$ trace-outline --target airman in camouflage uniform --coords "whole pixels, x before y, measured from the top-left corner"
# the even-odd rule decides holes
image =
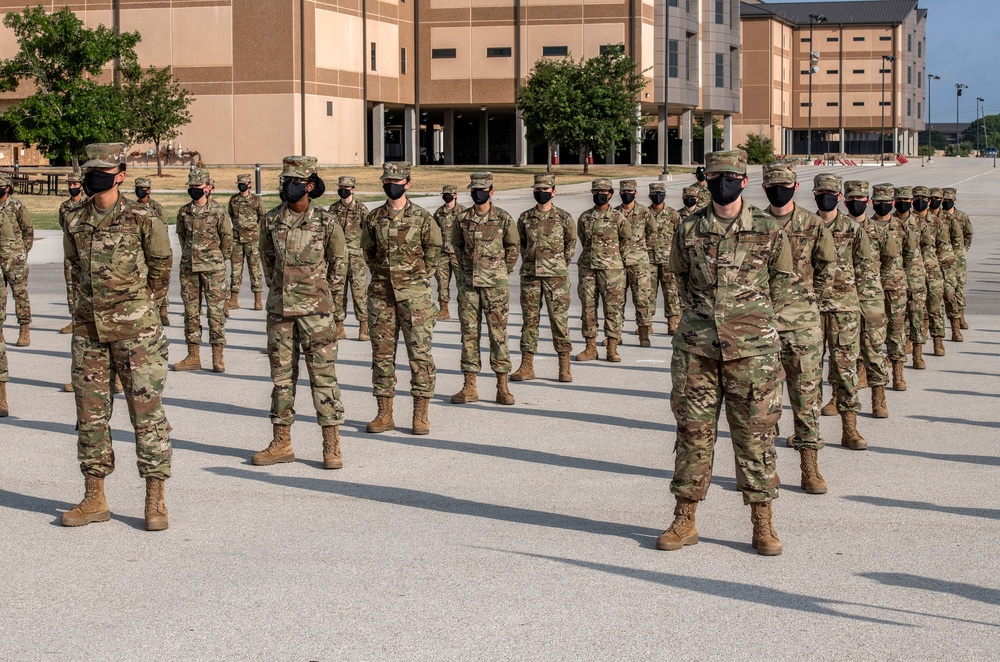
[[[266,213],[260,232],[259,247],[268,289],[267,308],[267,347],[273,384],[270,415],[274,436],[266,449],[253,455],[251,460],[254,465],[269,465],[294,461],[290,430],[294,420],[294,407],[300,350],[305,356],[312,396],[323,438],[323,469],[343,468],[339,429],[345,418],[335,368],[338,351],[333,299],[335,287],[344,282],[348,256],[344,234],[340,226],[328,212],[312,203],[311,199],[323,186],[317,174],[317,159],[310,156],[289,156],[284,158],[280,177],[285,202]]]
[[[694,212],[700,211],[706,208],[711,204],[712,200],[711,194],[707,186],[706,171],[706,166],[697,166],[694,175],[696,179],[696,184],[694,188],[698,188],[698,201]]]
[[[930,188],[925,186],[914,186],[913,191],[913,215],[924,228],[924,240],[921,245],[926,275],[927,295],[927,310],[924,320],[924,338],[929,334],[933,340],[934,354],[940,356],[945,354],[943,340],[945,333],[944,321],[945,315],[945,280],[942,266],[939,261],[938,250],[945,240],[950,248],[950,233],[943,238],[939,237],[943,225],[937,217],[930,213]]]
[[[650,316],[655,316],[656,303],[659,289],[663,288],[664,312],[668,322],[668,335],[673,335],[676,330],[682,310],[674,275],[669,270],[669,257],[674,234],[682,219],[677,211],[665,205],[665,185],[661,182],[653,182],[649,184],[650,212],[653,230],[647,238],[647,246],[651,267],[652,297],[650,307]]]
[[[0,173],[0,276],[9,288],[14,302],[15,312],[19,327],[19,335],[15,345],[21,348],[30,345],[30,332],[31,312],[27,288],[29,271],[27,261],[28,254],[33,246],[34,234],[33,227],[26,207],[12,195],[12,182],[8,174]]]
[[[944,313],[950,322],[953,333],[952,341],[956,341],[955,331],[961,339],[961,314],[958,305],[957,257],[954,248],[955,239],[953,236],[955,229],[950,219],[942,211],[943,188],[933,187],[930,191],[929,213],[937,230],[937,240],[936,247],[944,281]],[[945,332],[944,317],[939,320],[941,329],[940,342],[935,342],[934,355],[944,355],[944,336]]]
[[[630,291],[636,313],[636,319],[641,347],[649,347],[653,316],[653,306],[655,302],[650,274],[648,239],[654,232],[653,220],[648,208],[636,202],[637,184],[634,179],[622,179],[619,185],[619,193],[623,203],[614,209],[619,212],[628,220],[632,235],[628,253],[624,255],[626,283],[625,297],[623,297],[623,320],[625,300]]]
[[[7,417],[9,414],[9,407],[6,387],[9,380],[9,373],[5,342],[2,330],[0,327],[0,417]],[[0,279],[0,295],[3,295],[3,300],[0,304],[0,313],[6,315],[6,283]]]
[[[967,280],[967,251],[971,245],[972,233],[971,221],[966,213],[956,208],[957,189],[945,186],[942,190],[942,209],[941,216],[951,224],[951,233],[952,246],[955,257],[955,312],[960,320],[957,328],[954,323],[954,316],[950,316],[952,320],[952,341],[961,343],[964,339],[960,330],[969,328],[964,316],[965,304],[965,287]]]
[[[933,241],[925,223],[911,212],[913,199],[913,186],[897,186],[895,190],[894,204],[896,208],[894,218],[917,237],[919,252],[910,260],[907,269],[908,295],[907,306],[907,318],[909,330],[908,343],[913,353],[913,368],[918,369],[925,369],[926,365],[922,355],[923,346],[926,341],[925,319],[927,307],[927,274],[924,260]]]
[[[453,185],[443,185],[442,190],[442,198],[445,203],[434,212],[434,218],[438,225],[442,236],[443,245],[436,272],[436,278],[438,286],[438,320],[450,320],[449,306],[450,298],[450,283],[454,271],[457,281],[457,263],[451,241],[452,227],[455,219],[466,211],[466,207],[456,202],[457,194],[457,187]]]
[[[61,203],[58,212],[58,221],[60,230],[64,232],[70,210],[85,202],[86,198],[83,192],[82,177],[75,173],[67,176],[68,190],[70,197]],[[71,334],[73,325],[72,320],[73,310],[75,306],[75,291],[71,279],[71,266],[68,260],[64,258],[64,274],[67,290],[67,300],[70,316],[70,322],[60,330],[60,334]]]
[[[621,336],[626,282],[624,268],[625,257],[629,254],[632,238],[632,229],[627,219],[609,204],[613,191],[611,179],[598,178],[592,181],[594,207],[582,213],[577,222],[577,234],[583,247],[578,264],[579,278],[578,289],[582,310],[582,332],[587,347],[575,357],[579,362],[598,359],[596,345],[598,296],[603,302],[604,328],[607,345],[606,359],[611,362],[621,362],[617,349]]]
[[[227,300],[228,286],[225,261],[233,251],[233,228],[226,208],[207,197],[211,185],[208,170],[197,169],[190,171],[187,184],[192,201],[178,209],[176,228],[182,251],[179,269],[181,292],[185,315],[185,337],[188,353],[186,358],[173,366],[176,371],[201,370],[200,347],[202,336],[200,313],[202,296],[206,303],[214,372],[224,372],[225,316],[224,308]]]
[[[793,199],[798,187],[795,163],[782,161],[769,164],[763,167],[763,187],[770,203],[767,210],[787,236],[794,266],[792,273],[778,275],[772,305],[781,348],[779,356],[785,373],[788,393],[794,420],[794,433],[787,442],[800,453],[801,487],[809,494],[826,494],[827,486],[818,468],[818,452],[825,446],[820,434],[819,419],[823,356],[823,333],[817,301],[828,295],[832,286],[837,257],[832,236],[819,217],[796,204]]]
[[[333,203],[329,209],[344,232],[347,243],[348,256],[347,279],[341,290],[335,293],[335,314],[339,338],[346,338],[343,324],[346,317],[347,290],[350,286],[355,316],[359,324],[359,341],[370,341],[367,308],[367,296],[366,292],[368,273],[361,246],[361,238],[368,211],[363,203],[354,199],[356,181],[354,177],[342,176],[338,179],[338,195],[340,199]]]
[[[772,500],[779,495],[773,432],[781,413],[781,386],[780,339],[774,323],[773,295],[782,275],[790,274],[794,267],[786,237],[771,216],[741,200],[746,183],[746,153],[741,150],[709,153],[707,160],[713,205],[683,220],[675,235],[669,264],[685,302],[681,323],[673,338],[671,407],[677,423],[675,471],[670,488],[677,501],[671,526],[657,539],[656,548],[672,550],[699,542],[694,520],[697,503],[705,498],[711,480],[718,419],[724,399],[735,454],[737,483],[746,504],[751,504],[752,544],[762,556],[781,554],[781,544],[772,523]]]
[[[162,205],[151,197],[151,180],[145,177],[135,178],[134,187],[134,192],[136,197],[136,201],[144,206],[167,227],[168,222]],[[165,291],[163,300],[158,302],[159,313],[163,326],[169,326],[169,319],[168,312],[169,304],[167,291]]]
[[[571,382],[570,356],[571,346],[568,318],[571,300],[569,276],[569,267],[576,250],[576,227],[573,217],[567,212],[553,205],[551,200],[556,194],[555,175],[537,174],[534,178],[533,188],[536,205],[522,213],[518,219],[517,226],[522,264],[520,268],[520,301],[523,320],[520,339],[521,365],[509,378],[514,381],[527,381],[535,378],[533,359],[537,349],[542,300],[545,300],[559,365],[559,382]]]
[[[690,215],[699,211],[699,200],[701,195],[702,187],[698,186],[690,186],[682,188],[682,207],[677,211],[682,219]]]
[[[398,337],[402,331],[411,370],[411,392],[414,402],[412,434],[428,434],[430,430],[428,404],[435,390],[436,372],[431,350],[435,313],[431,295],[430,280],[435,273],[442,242],[439,228],[430,214],[406,198],[406,191],[410,185],[410,163],[389,161],[383,165],[382,182],[388,201],[369,213],[362,236],[361,245],[372,276],[368,292],[368,308],[373,356],[373,390],[378,403],[378,414],[366,427],[369,434],[395,429],[392,406],[396,383],[395,360]]]
[[[228,302],[228,309],[239,309],[239,292],[242,286],[245,264],[249,267],[251,286],[255,301],[254,310],[263,310],[262,294],[263,284],[261,275],[260,232],[266,212],[262,198],[250,191],[251,176],[247,174],[238,174],[237,179],[238,192],[230,197],[228,205],[228,212],[232,221],[234,237],[231,260],[232,268],[230,283],[231,296]]]
[[[75,393],[80,467],[85,479],[85,495],[80,504],[60,517],[64,527],[107,521],[110,517],[103,481],[116,468],[109,425],[112,412],[112,383],[116,372],[121,378],[135,436],[139,474],[146,480],[145,520],[146,530],[165,530],[169,524],[164,498],[164,482],[171,474],[170,427],[160,401],[167,374],[167,340],[159,320],[157,304],[169,282],[172,251],[165,226],[142,205],[127,201],[118,188],[125,179],[125,144],[91,144],[86,147],[87,160],[83,165],[86,186],[93,196],[69,214],[64,232],[64,249],[71,266],[76,298],[72,347],[72,375]]]

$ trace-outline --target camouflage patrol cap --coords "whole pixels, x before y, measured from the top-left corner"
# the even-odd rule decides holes
[[[762,170],[763,184],[766,187],[776,185],[796,184],[797,180],[796,167],[794,162],[788,161],[777,161],[764,165]]]
[[[629,192],[629,191],[633,192],[637,190],[637,184],[636,180],[632,179],[624,179],[619,181],[619,191]]]
[[[870,186],[869,182],[862,180],[852,180],[844,182],[844,193],[845,197],[870,197]]]
[[[555,188],[555,174],[535,174],[534,177],[533,189]]]
[[[98,143],[86,145],[85,152],[88,160],[80,167],[84,169],[108,169],[125,165],[126,159],[125,143]]]
[[[688,186],[683,188],[682,193],[682,197],[698,197],[702,188],[698,186]]]
[[[354,188],[356,185],[356,181],[355,177],[347,176],[342,176],[338,178],[338,188]]]
[[[734,173],[745,175],[747,166],[747,154],[744,150],[713,151],[706,155],[706,173]]]
[[[930,187],[930,197],[935,198],[943,198],[943,192],[942,188],[938,187]]]
[[[872,196],[871,198],[873,202],[889,202],[893,200],[895,191],[894,186],[888,183],[883,183],[881,184],[877,184],[872,187]]]
[[[6,173],[0,173],[0,186],[7,186],[11,185],[12,181],[10,175]]]
[[[237,184],[251,184],[251,174],[237,174]]]
[[[943,187],[942,190],[943,194],[942,197],[947,200],[955,200],[957,197],[957,189],[952,187]]]
[[[195,169],[190,171],[186,185],[190,187],[195,186],[210,185],[211,179],[209,171],[204,169]]]
[[[475,172],[470,174],[470,182],[467,188],[470,189],[490,189],[493,185],[493,176],[491,172]]]
[[[442,194],[448,193],[453,194],[457,194],[458,191],[457,186],[448,184],[442,187]]]
[[[69,175],[68,175],[66,179],[68,184],[82,183],[83,178],[79,175],[74,173]]]
[[[280,175],[283,178],[293,178],[306,179],[317,173],[317,161],[316,157],[308,156],[285,156],[282,162],[283,169]]]
[[[921,185],[913,186],[913,197],[930,197],[930,191],[929,187]]]
[[[215,187],[215,181],[213,178],[209,177],[208,181],[208,185],[213,188]]]
[[[383,181],[399,181],[407,179],[410,175],[411,165],[407,162],[385,162],[383,165],[383,172],[380,179]]]
[[[661,192],[666,193],[665,186],[665,182],[651,182],[649,185],[649,193],[657,192]]]
[[[840,193],[842,188],[843,182],[842,177],[829,173],[820,173],[814,177],[814,191],[827,191]]]
[[[894,193],[894,199],[911,199],[913,196],[913,188],[910,186],[896,186]]]
[[[143,177],[135,178],[134,186],[141,188],[151,188],[151,179]]]
[[[593,179],[591,187],[591,191],[613,191],[613,185],[611,180],[606,178]]]

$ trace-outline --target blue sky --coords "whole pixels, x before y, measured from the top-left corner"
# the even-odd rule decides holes
[[[986,115],[1000,114],[1000,62],[996,55],[1000,47],[1000,0],[919,0],[918,6],[928,10],[927,38],[928,42],[928,72],[940,76],[941,80],[932,82],[932,122],[955,122],[955,82],[970,85],[963,93],[960,104],[960,119],[964,122],[975,119],[976,97],[985,98]],[[770,3],[802,0],[764,0]]]

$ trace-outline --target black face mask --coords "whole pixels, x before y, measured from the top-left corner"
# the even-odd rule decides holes
[[[338,188],[338,195],[341,199],[345,199],[349,197],[353,194],[352,190],[344,188]]]
[[[594,192],[593,195],[593,200],[596,207],[600,207],[606,205],[610,199],[611,194],[606,192]]]
[[[929,206],[931,210],[937,211],[941,207],[942,201],[939,199],[931,199]]]
[[[859,217],[863,215],[867,208],[867,201],[861,200],[849,200],[844,203],[852,217]]]
[[[873,203],[873,208],[876,214],[880,217],[885,217],[889,215],[892,211],[893,207],[892,203],[883,201]]]
[[[474,189],[471,191],[471,195],[473,202],[477,205],[484,205],[489,201],[490,197],[490,191],[486,189]]]
[[[399,200],[405,193],[405,184],[390,182],[383,183],[383,191],[390,200]]]
[[[620,194],[623,204],[628,204],[632,203],[635,199],[635,192],[621,192]]]
[[[287,181],[284,186],[285,201],[293,204],[296,203],[306,195],[306,189],[308,183],[293,181]]]
[[[239,183],[238,186],[238,190],[241,192],[246,192],[249,188],[249,184],[243,183]]]
[[[68,191],[71,197],[76,197],[82,193],[83,191],[82,187],[69,187]]]
[[[814,196],[819,211],[824,212],[829,212],[836,209],[839,201],[837,194],[829,193],[822,193]]]
[[[894,203],[894,207],[899,214],[906,214],[910,211],[911,207],[911,203],[906,201],[900,200],[896,200]]]
[[[794,187],[776,186],[765,187],[765,193],[767,198],[773,207],[778,208],[786,206],[792,199],[796,191]]]
[[[913,207],[914,211],[919,212],[923,212],[927,209],[929,205],[929,201],[927,199],[919,198],[915,198],[913,202]]]
[[[196,187],[189,187],[187,191],[192,200],[197,201],[201,199],[207,193],[204,189]]]
[[[724,176],[708,181],[707,186],[715,203],[721,206],[732,204],[739,199],[742,193],[743,183],[743,179],[730,179]]]
[[[446,193],[442,195],[442,198],[445,203],[450,203],[455,200],[455,194],[450,193]]]
[[[84,189],[91,195],[104,192],[114,188],[116,173],[109,173],[98,170],[90,170],[84,176]]]
[[[148,194],[148,190],[143,188],[135,188],[135,194],[137,199],[141,199],[145,198]]]
[[[551,200],[553,195],[551,191],[534,191],[533,196],[537,203],[542,205],[546,204]]]
[[[4,197],[10,195],[12,192],[12,188],[11,186],[8,186],[0,188],[0,197]]]
[[[659,205],[664,203],[665,199],[665,192],[656,191],[649,194],[650,201],[655,205]]]
[[[698,201],[698,197],[683,197],[682,200],[683,203],[686,208],[692,208],[696,206]]]
[[[953,200],[944,200],[943,199],[942,204],[943,209],[947,211],[951,211],[954,207],[955,203]]]
[[[703,174],[697,174],[695,175],[697,182],[702,182],[706,180],[706,176]]]

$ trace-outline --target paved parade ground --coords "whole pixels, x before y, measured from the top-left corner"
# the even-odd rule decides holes
[[[573,362],[573,383],[560,383],[545,314],[533,382],[511,384],[515,407],[493,404],[494,381],[485,356],[478,404],[453,406],[448,398],[462,387],[459,325],[452,296],[452,320],[438,323],[433,336],[438,388],[430,409],[431,435],[411,436],[406,350],[399,345],[395,432],[373,436],[363,430],[377,409],[371,390],[371,345],[356,341],[358,326],[350,312],[336,367],[348,419],[341,429],[345,469],[322,471],[320,437],[303,365],[293,437],[296,463],[253,467],[249,457],[270,442],[268,366],[263,311],[253,311],[248,279],[227,325],[226,372],[169,373],[164,398],[174,444],[173,476],[165,488],[171,528],[159,534],[143,531],[144,484],[136,472],[133,437],[123,396],[116,396],[113,424],[118,468],[106,483],[112,521],[73,529],[59,526],[59,515],[77,504],[84,491],[76,457],[74,398],[60,389],[69,378],[71,337],[57,333],[67,319],[59,233],[41,232],[31,255],[32,344],[19,349],[12,302],[6,319],[12,415],[0,422],[0,660],[325,660],[894,659],[997,659],[1000,648],[1000,296],[1000,169],[987,160],[938,158],[927,166],[834,168],[845,179],[955,187],[976,231],[969,257],[965,343],[946,342],[947,357],[926,356],[926,371],[906,370],[907,393],[888,391],[889,419],[873,420],[867,389],[858,425],[870,448],[858,453],[839,446],[840,418],[821,419],[827,446],[818,456],[830,493],[807,496],[799,487],[798,453],[779,444],[781,492],[773,511],[785,553],[768,559],[750,548],[750,514],[735,486],[733,455],[723,415],[714,486],[696,514],[701,543],[672,553],[654,550],[654,539],[672,520],[671,478],[675,424],[669,405],[670,338],[659,307],[650,349],[639,349],[631,303],[627,308],[622,364]],[[185,356],[175,254],[171,291],[170,363]],[[576,216],[591,205],[588,184],[561,187],[554,202]],[[516,216],[532,203],[530,189],[499,192],[493,201]],[[516,276],[511,284],[510,344],[516,368],[521,321]],[[811,182],[819,167],[799,167],[799,203],[813,210]],[[583,349],[574,268],[571,319],[575,353]],[[747,198],[764,206],[759,167],[751,166]],[[667,204],[677,205],[689,174],[668,183]],[[782,433],[793,426],[786,397]],[[418,200],[433,211],[440,198]],[[637,201],[647,201],[645,177]]]

